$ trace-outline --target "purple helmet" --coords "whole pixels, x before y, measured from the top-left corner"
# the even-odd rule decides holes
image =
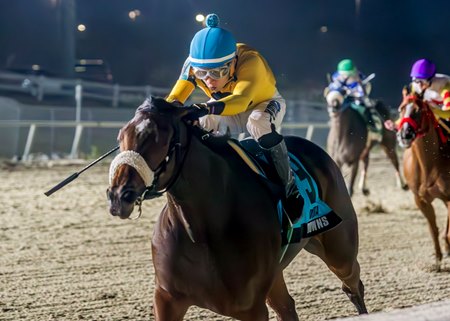
[[[427,59],[421,59],[417,61],[416,61],[412,67],[410,75],[412,78],[423,79],[428,79],[433,78],[436,72],[436,68],[434,63]]]

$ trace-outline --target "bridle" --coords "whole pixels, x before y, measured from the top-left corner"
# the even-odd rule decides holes
[[[446,142],[447,139],[442,130],[440,126],[429,105],[421,99],[415,95],[409,95],[405,97],[404,103],[403,103],[400,108],[404,107],[408,104],[416,104],[421,112],[420,118],[425,117],[431,120],[433,125],[433,128],[437,130],[439,136],[442,142]],[[409,114],[409,116],[403,117],[398,125],[398,128],[401,129],[405,123],[409,124],[413,129],[416,135],[416,139],[422,137],[429,131],[428,127],[425,131]],[[423,119],[421,122],[423,123]]]
[[[144,190],[141,194],[135,201],[135,206],[138,206],[138,215],[133,218],[129,218],[134,220],[139,218],[142,213],[142,208],[141,208],[143,201],[160,197],[173,186],[179,176],[187,153],[182,151],[183,149],[187,150],[191,140],[191,135],[185,126],[184,126],[186,141],[182,143],[182,139],[180,126],[179,124],[172,127],[174,132],[170,141],[167,155],[163,158],[162,162],[158,165],[154,171],[153,179],[150,185],[146,186]],[[160,180],[160,176],[164,173],[172,162],[174,170],[173,174],[169,176],[168,182],[164,182],[162,187]],[[145,171],[151,171],[151,170],[147,163],[139,153],[137,153],[143,160],[146,167]],[[120,164],[126,164],[136,169],[136,165],[130,162],[125,161]],[[138,174],[142,177],[141,170],[137,170]]]

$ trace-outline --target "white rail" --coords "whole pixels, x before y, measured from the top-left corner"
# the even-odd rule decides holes
[[[28,127],[28,133],[24,149],[22,156],[22,160],[26,162],[29,158],[35,136],[36,130],[39,127],[55,128],[55,127],[75,128],[75,132],[70,153],[70,158],[77,158],[81,136],[85,128],[121,128],[124,124],[124,122],[114,121],[82,121],[78,122],[74,121],[0,121],[0,128],[13,128]],[[311,140],[313,136],[315,128],[328,128],[330,124],[324,123],[286,123],[282,125],[282,131],[285,129],[307,129],[305,137],[306,139]]]
[[[105,121],[84,121],[80,122],[70,121],[56,121],[58,122],[50,121],[0,121],[0,127],[11,127],[15,128],[22,127],[29,127],[27,138],[22,156],[22,160],[25,161],[29,160],[30,151],[34,140],[36,129],[38,127],[47,127],[52,128],[56,127],[71,128],[75,128],[75,132],[72,144],[70,155],[72,159],[76,158],[78,154],[79,145],[82,133],[84,128],[121,128],[124,124],[124,122]]]

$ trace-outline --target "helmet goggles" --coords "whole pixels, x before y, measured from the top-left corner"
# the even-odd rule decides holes
[[[430,80],[428,79],[422,79],[413,77],[413,82],[420,85],[428,85],[430,84]]]
[[[228,63],[223,66],[215,68],[205,68],[191,67],[193,68],[193,72],[196,78],[203,80],[209,77],[213,79],[217,80],[224,77],[229,75],[230,71],[231,63]]]

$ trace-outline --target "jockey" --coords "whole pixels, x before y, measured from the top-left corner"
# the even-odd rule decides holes
[[[216,14],[209,14],[206,18],[206,27],[196,33],[191,42],[189,56],[185,62],[178,80],[166,99],[170,102],[177,102],[184,104],[197,86],[210,98],[208,102],[193,105],[203,111],[205,117],[200,117],[199,121],[202,127],[208,130],[224,133],[228,131],[234,134],[248,132],[259,144],[264,151],[265,155],[274,166],[285,188],[286,197],[293,195],[298,196],[298,192],[290,166],[287,148],[283,137],[278,131],[285,114],[286,106],[285,100],[279,93],[276,87],[276,80],[267,62],[259,52],[245,44],[236,42],[234,37],[229,31],[218,27],[219,19]]]
[[[410,85],[411,92],[419,95],[433,108],[445,111],[450,110],[450,77],[443,74],[436,74],[436,68],[434,63],[427,59],[420,59],[414,63],[411,69],[410,76],[412,81]],[[400,119],[395,122],[389,121],[389,120],[385,122],[385,127],[390,130],[396,130],[398,124]]]
[[[412,67],[410,75],[412,79],[411,87],[413,92],[423,96],[423,99],[429,103],[432,107],[439,108],[445,111],[450,110],[450,77],[442,74],[436,74],[436,68],[434,63],[427,59],[421,59],[416,61]]]
[[[340,61],[337,67],[337,71],[332,75],[330,84],[328,86],[325,90],[325,97],[329,106],[337,106],[337,104],[342,105],[345,99],[352,99],[358,102],[364,103],[367,107],[371,107],[372,103],[368,96],[371,90],[371,86],[370,81],[363,85],[362,81],[365,77],[356,67],[351,59],[345,59]]]
[[[325,88],[324,93],[328,106],[336,108],[336,107],[349,104],[360,113],[366,123],[371,134],[378,140],[382,140],[382,118],[390,118],[390,111],[381,104],[376,104],[369,96],[371,89],[371,83],[369,82],[376,74],[372,74],[366,78],[356,67],[351,59],[344,59],[338,63],[337,70],[332,76],[330,84]]]

